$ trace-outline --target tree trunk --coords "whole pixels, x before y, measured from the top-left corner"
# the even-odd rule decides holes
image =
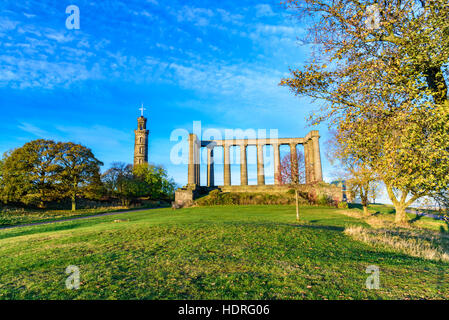
[[[73,183],[73,190],[71,202],[72,204],[72,211],[76,211],[76,197],[78,182],[76,178],[75,179]]]
[[[408,224],[408,220],[406,212],[404,206],[396,205],[395,206],[396,213],[395,216],[395,223],[399,225],[406,225]]]
[[[363,213],[366,217],[367,216],[369,215],[368,208],[366,204],[363,204]]]
[[[296,219],[299,223],[300,220],[299,215],[299,205],[298,194],[298,190],[295,190],[296,204]]]
[[[360,193],[361,198],[361,202],[363,209],[363,213],[366,217],[367,216],[369,215],[368,210],[368,192],[367,189],[365,193],[364,194],[362,190]]]
[[[45,196],[45,192],[43,191],[41,191],[40,200],[39,198],[38,208],[43,209],[45,208],[45,201],[44,203]]]
[[[72,196],[71,201],[72,211],[76,211],[76,196],[75,192]]]

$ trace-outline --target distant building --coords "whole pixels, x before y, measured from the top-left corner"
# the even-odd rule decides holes
[[[135,129],[135,136],[134,159],[134,166],[141,164],[148,163],[148,138],[149,132],[146,128],[147,119],[142,115],[137,119],[138,123],[137,131]]]
[[[350,190],[347,189],[347,184],[345,180],[337,180],[330,183],[331,185],[335,185],[341,187],[342,189],[342,201],[348,202],[350,203],[354,202],[354,200]]]

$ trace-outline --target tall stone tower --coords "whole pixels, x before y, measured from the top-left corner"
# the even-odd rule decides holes
[[[149,132],[146,128],[147,119],[143,115],[138,118],[138,127],[135,131],[135,137],[134,160],[134,166],[139,164],[148,163],[148,138]]]

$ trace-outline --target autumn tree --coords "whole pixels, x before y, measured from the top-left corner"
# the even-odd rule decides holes
[[[382,187],[380,182],[378,181],[374,181],[369,188],[369,197],[372,201],[373,204],[375,204],[377,199],[382,195]]]
[[[330,137],[327,142],[327,155],[329,162],[337,168],[339,179],[345,181],[347,192],[351,194],[351,198],[359,196],[364,215],[368,215],[369,198],[373,191],[377,192],[378,178],[377,173],[370,167],[368,163],[347,156],[347,151],[344,144],[341,144],[337,136],[338,134],[335,130],[330,132]]]
[[[370,192],[373,186],[376,182],[376,176],[372,169],[365,165],[366,164],[361,163],[360,165],[356,165],[352,164],[347,166],[348,172],[348,177],[346,181],[348,187],[355,195],[359,195],[364,215],[368,215],[368,208]]]
[[[96,158],[90,149],[84,146],[70,142],[66,143],[58,143],[57,146],[56,160],[58,168],[58,176],[62,184],[62,189],[71,200],[72,211],[76,211],[76,204],[77,198],[83,194],[89,186],[95,184],[100,185],[100,167],[104,164]]]
[[[389,0],[378,3],[370,0],[337,0],[332,2],[316,0],[288,0],[287,5],[298,13],[300,17],[310,23],[309,37],[315,44],[316,58],[302,69],[292,70],[291,78],[281,80],[281,84],[287,86],[296,94],[322,100],[322,108],[310,116],[311,124],[317,124],[327,120],[337,131],[337,139],[343,148],[345,157],[352,163],[362,163],[372,169],[384,183],[388,194],[396,209],[396,223],[402,224],[407,222],[405,208],[416,200],[438,190],[446,190],[449,184],[449,107],[447,87],[449,48],[449,6],[446,0],[410,1]]]
[[[2,188],[1,197],[4,202],[22,202],[26,204],[35,204],[42,208],[48,202],[54,200],[59,197],[58,186],[58,176],[56,160],[56,145],[54,141],[40,139],[27,143],[23,146],[5,154],[2,163]]]

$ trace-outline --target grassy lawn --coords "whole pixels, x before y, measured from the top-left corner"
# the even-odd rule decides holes
[[[430,229],[436,231],[445,232],[449,232],[449,225],[445,221],[441,220],[434,219],[430,217],[421,216],[413,213],[407,213],[408,218],[412,225],[416,227]],[[387,221],[393,223],[395,216],[395,211],[394,206],[390,205],[378,204],[370,204],[368,207],[371,214]],[[353,204],[349,208],[360,209],[361,211],[361,205]]]
[[[58,220],[71,219],[80,217],[91,216],[104,213],[134,210],[124,207],[106,207],[108,208],[86,209],[80,209],[73,212],[70,210],[37,210],[39,209],[30,210],[18,209],[6,211],[0,211],[0,228],[3,227],[19,225],[54,221]],[[142,208],[156,207],[156,205],[152,206],[146,206]]]
[[[182,210],[158,209],[61,223],[20,228],[0,231],[0,299],[378,299],[449,298],[449,286],[448,263],[417,258],[385,248],[376,247],[354,240],[343,232],[347,225],[371,227],[362,220],[343,214],[341,209],[312,207],[301,208],[302,223],[295,223],[295,208],[290,206],[225,206],[191,208]],[[79,290],[65,289],[66,269],[70,264],[80,268],[81,286]],[[365,271],[370,264],[380,267],[380,290],[367,290],[365,284],[368,275]]]

